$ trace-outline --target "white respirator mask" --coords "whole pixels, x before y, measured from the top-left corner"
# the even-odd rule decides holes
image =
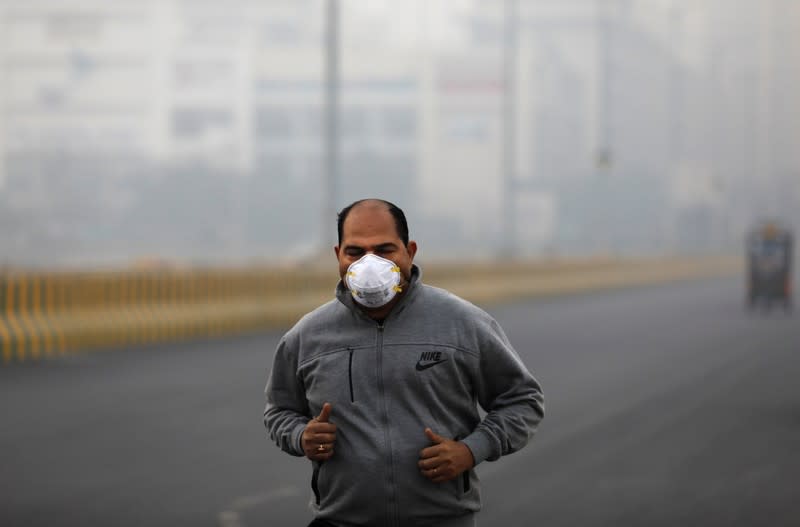
[[[402,289],[399,285],[401,281],[401,272],[399,268],[394,262],[369,253],[352,263],[348,268],[344,281],[356,302],[368,308],[379,308],[390,302]]]

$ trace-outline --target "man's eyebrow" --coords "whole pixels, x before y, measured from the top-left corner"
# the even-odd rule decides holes
[[[370,249],[374,251],[396,249],[397,245],[393,242],[386,242],[371,247],[367,247],[359,245],[352,244],[348,244],[344,246],[344,251],[355,250],[364,251]]]
[[[392,242],[387,242],[385,243],[379,244],[373,248],[376,250],[383,250],[397,248],[396,244]]]
[[[344,246],[344,250],[348,251],[349,250],[364,250],[364,247],[357,245],[349,244]]]

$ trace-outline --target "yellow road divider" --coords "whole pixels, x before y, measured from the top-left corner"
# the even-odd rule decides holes
[[[270,328],[287,327],[308,311],[332,298],[337,278],[335,269],[290,269],[264,268],[220,269],[181,269],[165,268],[142,271],[24,272],[0,271],[0,354],[3,363],[24,362],[68,353],[196,338],[216,337]],[[566,294],[587,290],[740,273],[744,265],[738,258],[724,257],[645,259],[598,259],[574,261],[540,261],[454,265],[432,263],[423,266],[425,281],[448,289],[476,303],[484,304],[521,297]]]

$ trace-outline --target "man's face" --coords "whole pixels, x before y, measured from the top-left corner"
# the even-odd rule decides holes
[[[338,260],[340,277],[343,278],[349,266],[367,253],[371,253],[394,262],[400,269],[405,280],[410,279],[411,267],[417,248],[415,241],[409,241],[407,248],[403,243],[398,234],[393,216],[383,204],[359,204],[351,210],[342,227],[342,236],[341,245],[334,248]]]

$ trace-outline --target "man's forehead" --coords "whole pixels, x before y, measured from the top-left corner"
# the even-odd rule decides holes
[[[351,209],[347,219],[348,220],[354,217],[363,216],[377,216],[392,217],[388,207],[384,203],[368,201],[369,202],[363,202],[356,205]]]
[[[345,220],[343,226],[343,233],[344,237],[370,235],[368,236],[383,234],[393,238],[397,238],[397,231],[395,221],[388,209],[384,207],[369,207],[363,206],[352,210]]]

